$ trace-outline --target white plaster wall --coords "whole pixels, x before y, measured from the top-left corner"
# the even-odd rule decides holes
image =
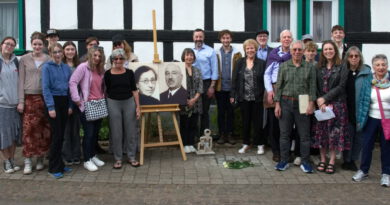
[[[175,30],[193,30],[197,28],[199,28],[203,29],[204,27],[204,1],[206,0],[190,0],[192,1],[184,0],[172,0],[172,29]]]
[[[100,46],[104,48],[104,53],[107,61],[107,58],[111,55],[112,51],[112,41],[99,41],[99,46]]]
[[[390,25],[387,18],[388,18],[389,7],[390,5],[388,0],[371,0],[371,31],[376,32],[390,31]]]
[[[133,25],[133,29],[144,29],[151,30],[153,25],[152,16],[152,9],[156,10],[156,28],[159,29],[164,29],[164,0],[136,0],[138,1],[133,1],[132,10]]]
[[[51,0],[50,3],[50,28],[61,29],[77,29],[78,25],[77,14],[77,0]]]
[[[123,0],[109,0],[111,1],[103,0],[93,0],[93,29],[122,29],[124,28],[123,13]]]
[[[194,48],[194,43],[192,42],[174,42],[173,45],[173,59],[176,60],[180,61],[181,63],[181,57],[182,53],[185,48]]]
[[[154,57],[154,53],[153,42],[134,42],[134,52],[138,57],[140,62],[153,62]],[[157,42],[157,48],[159,56],[159,58],[162,62],[163,58],[163,43],[161,42]]]
[[[27,0],[29,1],[25,1],[25,11],[26,35],[26,48],[27,50],[31,50],[30,36],[35,31],[41,31],[40,9],[40,0]]]
[[[362,51],[365,63],[366,64],[370,65],[372,68],[372,64],[371,61],[373,56],[377,54],[385,54],[390,62],[390,44],[363,44],[362,47]]]
[[[226,3],[226,0],[214,0],[214,30],[220,31],[218,30],[228,29],[232,31],[245,31],[245,19],[244,4],[244,0],[229,0],[229,3]]]

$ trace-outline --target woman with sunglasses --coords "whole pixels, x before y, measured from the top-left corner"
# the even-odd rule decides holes
[[[99,167],[103,166],[105,163],[98,158],[96,154],[96,150],[97,140],[102,120],[101,118],[93,121],[87,121],[85,114],[85,103],[92,100],[100,100],[104,98],[103,85],[104,67],[105,57],[103,47],[91,47],[88,51],[87,62],[81,63],[73,73],[69,82],[70,91],[72,100],[79,108],[81,113],[80,118],[84,132],[84,136],[82,144],[84,160],[84,167],[89,171],[97,171]]]
[[[65,166],[61,156],[62,152],[61,152],[64,140],[65,126],[69,115],[72,114],[71,102],[69,94],[69,87],[68,82],[71,75],[71,71],[69,66],[62,62],[63,54],[63,49],[61,44],[57,43],[49,46],[49,53],[52,59],[43,66],[42,71],[42,85],[44,101],[49,115],[49,120],[52,131],[52,137],[49,154],[49,166],[48,173],[57,179],[64,177],[62,173],[71,171],[71,169]]]
[[[17,108],[19,112],[23,114],[23,135],[22,139],[23,143],[23,156],[25,157],[24,164],[24,174],[32,174],[32,157],[37,156],[36,170],[42,170],[44,167],[44,155],[48,152],[51,140],[50,138],[51,134],[50,127],[47,117],[45,115],[45,107],[42,94],[41,71],[44,64],[45,63],[50,60],[50,57],[43,52],[45,37],[44,33],[34,32],[31,36],[31,46],[33,50],[31,53],[28,53],[21,57],[19,65],[19,83],[18,90],[19,103]]]
[[[363,57],[361,52],[359,48],[355,46],[351,46],[346,53],[344,65],[349,71],[347,82],[346,86],[347,100],[349,127],[349,133],[351,141],[351,146],[350,150],[343,150],[343,158],[344,162],[341,169],[353,171],[357,171],[358,169],[355,163],[356,160],[359,160],[361,148],[361,132],[357,132],[356,116],[356,112],[359,110],[357,101],[361,90],[363,81],[371,75],[371,68],[367,65],[363,63]]]
[[[132,62],[137,62],[139,61],[137,56],[132,52],[132,48],[121,34],[116,34],[118,35],[113,36],[112,40],[113,44],[112,50],[119,49],[123,49],[125,52],[124,58],[125,58],[123,65],[125,68],[129,68],[129,63]],[[113,66],[112,64],[113,62],[111,58],[108,58],[105,66],[105,70],[109,70]]]
[[[109,114],[110,134],[115,162],[113,168],[118,169],[122,168],[122,157],[123,153],[127,154],[129,164],[134,167],[140,166],[139,162],[135,159],[136,155],[137,140],[136,137],[137,136],[136,121],[140,117],[139,96],[134,77],[134,72],[124,67],[125,58],[126,52],[122,49],[115,49],[112,53],[111,58],[113,61],[113,67],[105,72],[104,81],[106,86],[107,100]],[[122,143],[126,145],[124,147]],[[126,149],[123,151],[123,147]]]
[[[5,173],[9,174],[14,172],[20,170],[20,167],[14,164],[14,159],[16,144],[20,144],[21,140],[21,125],[20,116],[16,109],[18,102],[17,86],[18,80],[18,65],[17,58],[13,52],[16,45],[16,40],[12,37],[6,37],[1,41],[0,48],[0,150],[3,157],[3,169]]]

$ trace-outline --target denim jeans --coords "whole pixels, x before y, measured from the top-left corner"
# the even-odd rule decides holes
[[[101,125],[102,119],[97,120],[93,121],[87,121],[85,116],[85,112],[81,113],[80,118],[83,127],[84,133],[83,141],[82,143],[84,160],[85,162],[90,160],[92,157],[96,155],[96,148],[98,136]]]
[[[382,174],[390,174],[390,141],[385,140],[381,122],[382,120],[369,117],[362,133],[362,155],[360,168],[364,173],[368,173],[369,171],[372,159],[372,152],[374,148],[375,141],[378,131],[379,131],[381,155]]]

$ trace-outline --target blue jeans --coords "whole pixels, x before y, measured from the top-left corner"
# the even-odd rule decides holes
[[[84,133],[83,141],[82,143],[84,160],[85,162],[90,160],[90,159],[96,155],[96,148],[98,136],[101,125],[102,119],[97,120],[93,121],[87,121],[85,116],[85,112],[82,112],[80,116],[81,123],[83,127]]]
[[[381,122],[382,120],[369,117],[368,118],[367,122],[363,130],[362,137],[362,155],[360,168],[364,173],[368,173],[369,171],[372,159],[372,152],[374,148],[375,141],[378,131],[379,131],[380,142],[381,146],[381,156],[382,174],[390,174],[390,141],[385,140]]]

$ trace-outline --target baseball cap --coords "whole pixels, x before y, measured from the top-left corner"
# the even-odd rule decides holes
[[[47,36],[59,36],[59,35],[56,29],[48,29],[47,32]]]

